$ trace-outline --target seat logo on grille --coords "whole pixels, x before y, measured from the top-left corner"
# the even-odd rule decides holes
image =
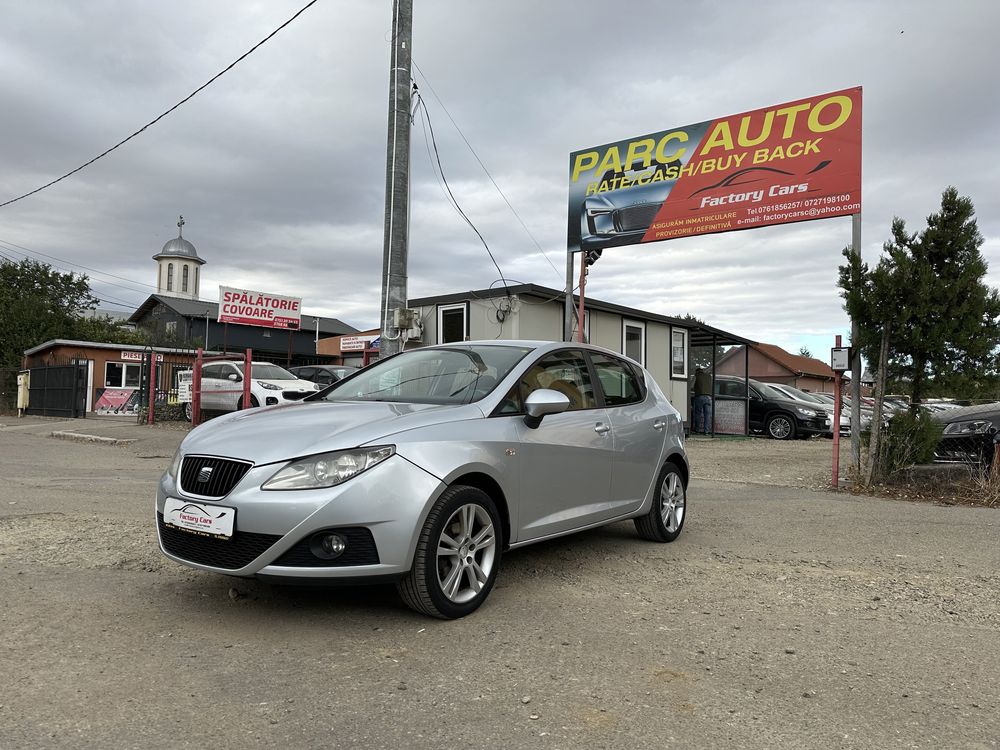
[[[213,471],[213,467],[207,466],[200,469],[198,473],[196,478],[197,482],[201,483],[205,483],[209,481],[211,477]]]

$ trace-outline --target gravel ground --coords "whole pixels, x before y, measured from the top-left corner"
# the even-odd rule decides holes
[[[829,482],[829,441],[692,440],[689,447],[693,470],[687,526],[676,544],[640,543],[630,524],[617,524],[505,555],[498,586],[480,612],[454,623],[429,620],[406,610],[391,587],[301,590],[191,571],[160,556],[151,519],[153,487],[184,431],[175,429],[139,430],[103,423],[105,433],[139,438],[119,446],[53,440],[44,432],[0,430],[0,676],[0,748],[386,747],[635,748],[997,748],[1000,735],[1000,559],[997,510],[903,503],[808,489]]]

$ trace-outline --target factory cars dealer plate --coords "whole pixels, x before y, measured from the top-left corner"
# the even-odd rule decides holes
[[[230,538],[233,533],[236,509],[231,507],[221,506],[169,498],[165,501],[163,515],[164,523],[186,531],[208,536]]]

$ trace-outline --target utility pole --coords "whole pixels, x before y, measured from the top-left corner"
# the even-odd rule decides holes
[[[852,348],[851,367],[851,452],[852,458],[851,465],[860,476],[861,466],[861,446],[860,439],[861,407],[861,388],[862,368],[860,347],[858,343],[860,335],[858,321],[852,318],[851,325],[851,344]],[[860,259],[861,255],[861,212],[852,215],[852,253]],[[880,419],[882,415],[873,415],[873,419]],[[839,429],[839,425],[834,425],[834,429]]]
[[[380,356],[385,357],[400,352],[402,345],[400,330],[393,325],[393,311],[407,306],[408,205],[411,107],[411,80],[412,0],[393,0],[393,11],[386,177],[386,184],[381,319]]]

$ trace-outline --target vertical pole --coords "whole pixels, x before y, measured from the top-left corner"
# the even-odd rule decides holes
[[[252,362],[252,350],[248,348],[245,351],[245,360],[243,387],[243,408],[247,409],[251,407],[251,394]]]
[[[563,340],[568,342],[572,340],[573,311],[573,287],[575,253],[571,251],[567,251],[566,280],[566,293],[564,307],[564,325]]]
[[[750,419],[749,374],[749,358],[750,344],[744,344],[744,398],[745,402],[744,407],[744,433],[746,437],[750,435],[749,423]]]
[[[585,287],[587,272],[587,266],[585,260],[585,256],[581,255],[581,264],[579,280],[579,299],[578,322],[578,341],[583,344],[585,340],[584,324],[585,318]]]
[[[210,311],[206,310],[205,317],[205,332],[203,345],[206,352],[209,348],[209,312]]]
[[[154,415],[156,384],[157,369],[156,352],[152,351],[150,355],[149,396],[148,401],[147,424],[151,426],[154,422]]]
[[[839,370],[834,370],[834,385],[835,389],[834,396],[833,435],[832,480],[832,488],[837,489],[839,485],[840,443],[841,386],[841,374]],[[840,348],[842,345],[842,339],[841,335],[836,335],[835,342],[835,347]]]
[[[292,349],[292,329],[288,329],[288,346],[286,363],[286,367],[291,367]]]
[[[710,408],[711,436],[715,436],[716,407],[715,396],[715,390],[717,363],[717,336],[713,332],[712,345],[712,391],[710,401]]]
[[[394,0],[391,44],[390,81],[384,227],[383,275],[380,351],[382,356],[389,356],[401,351],[402,343],[398,330],[393,333],[392,311],[407,306],[408,202],[412,81],[411,72],[412,0]]]
[[[852,319],[851,324],[851,345],[852,349],[851,366],[851,420],[852,430],[851,435],[852,467],[856,472],[860,472],[861,464],[860,426],[861,422],[861,383],[862,371],[860,347],[858,344],[860,333],[857,321]],[[852,215],[852,253],[860,259],[861,251],[861,213]]]
[[[200,423],[201,411],[201,399],[202,377],[203,358],[204,350],[201,348],[197,348],[195,364],[192,375],[192,425],[197,427]]]

